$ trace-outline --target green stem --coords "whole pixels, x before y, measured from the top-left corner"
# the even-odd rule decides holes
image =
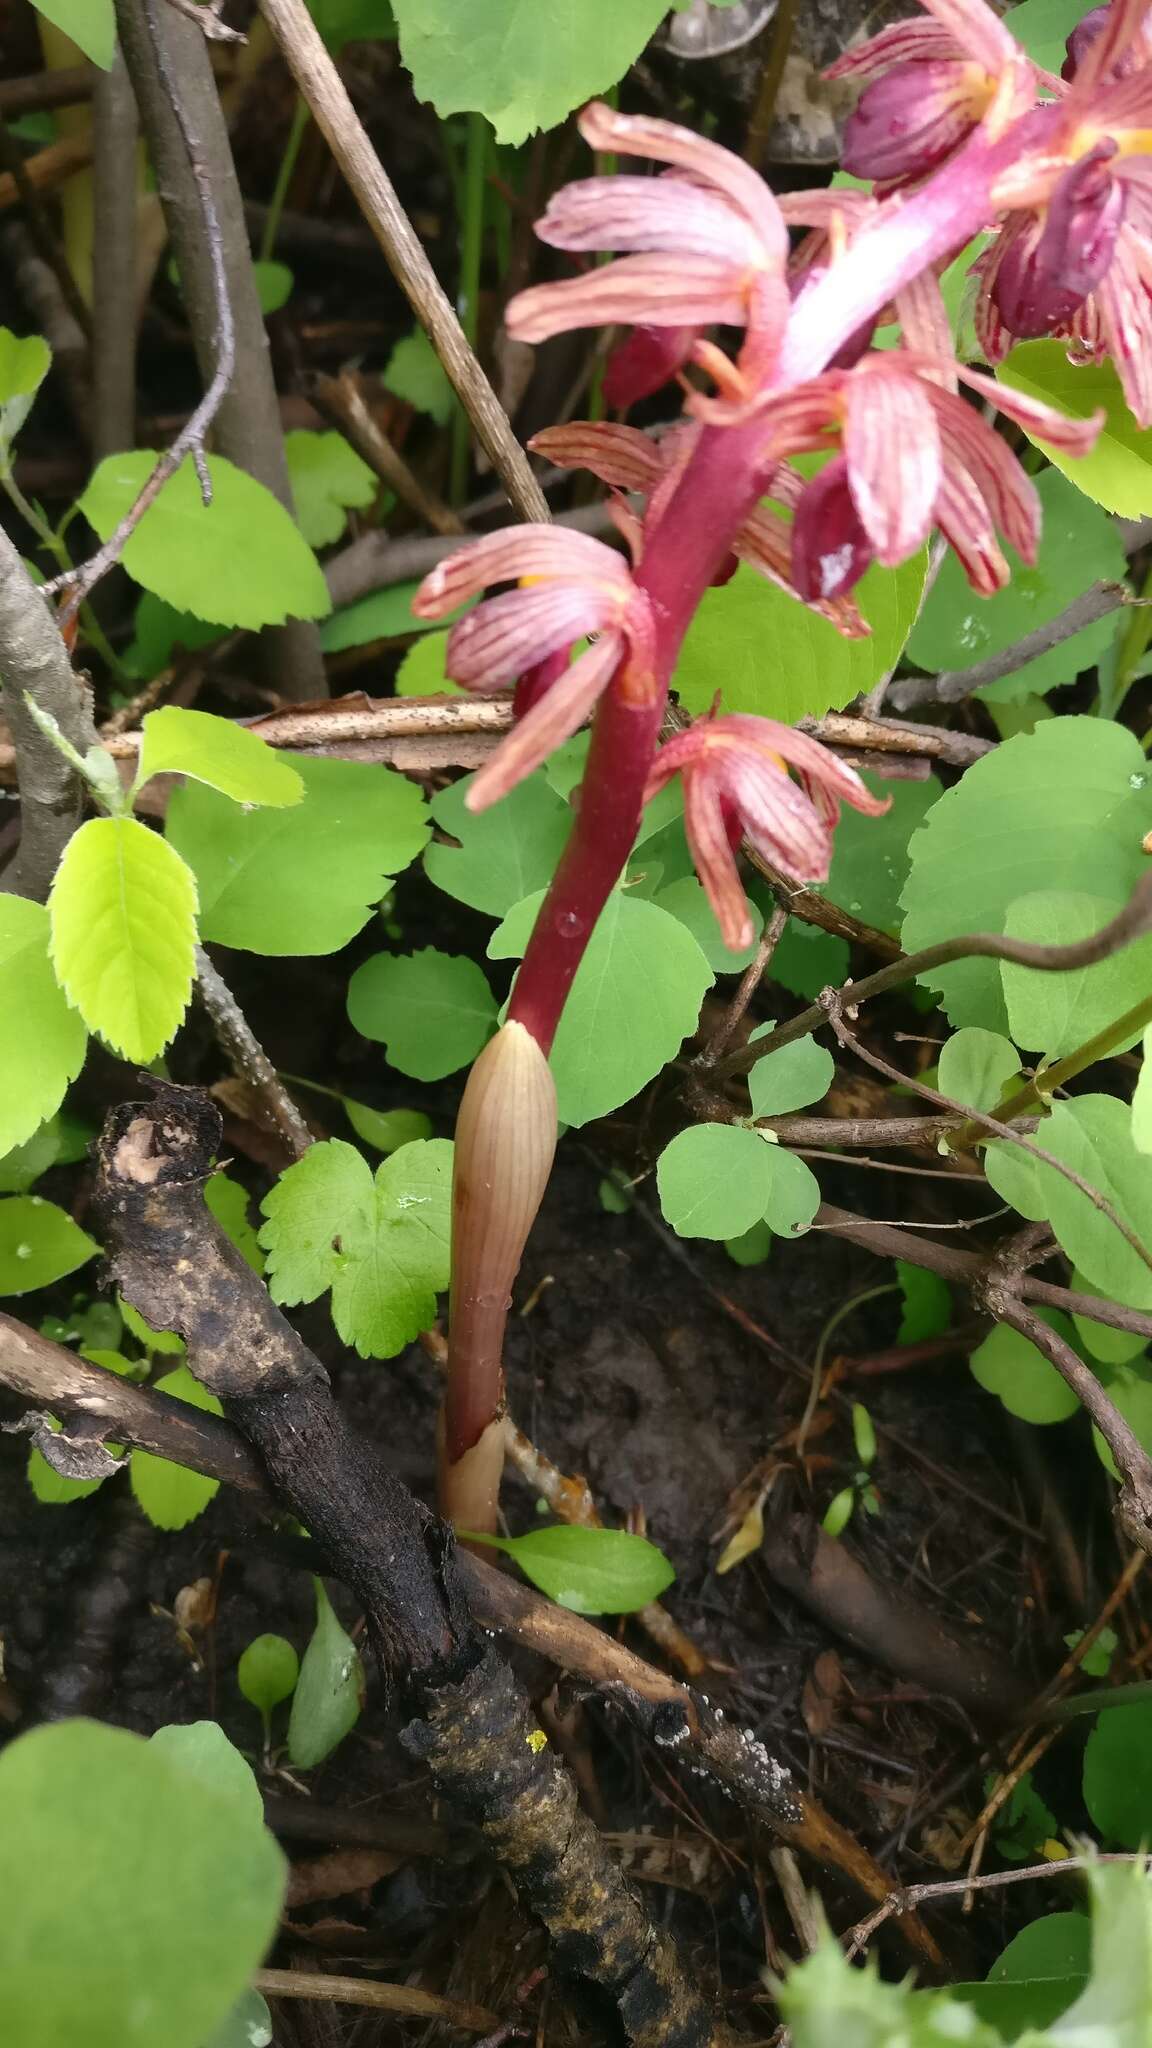
[[[999,1121],[1007,1122],[1038,1105],[1043,1106],[1057,1089],[1092,1065],[1122,1046],[1152,1022],[1152,994],[1142,999],[1111,1024],[1103,1028],[1089,1040],[1052,1065],[997,1107],[995,1114]],[[960,1150],[974,1139],[986,1138],[988,1134],[980,1128],[965,1125],[950,1143],[950,1150]]]
[[[476,354],[479,326],[479,303],[484,234],[485,184],[488,150],[488,125],[483,115],[469,114],[466,118],[465,162],[459,226],[460,256],[457,310],[469,346]],[[457,404],[453,421],[450,497],[452,503],[460,504],[465,497],[471,456],[471,424],[462,407]]]
[[[258,261],[267,262],[272,257],[287,194],[310,118],[310,110],[305,100],[298,95],[293,113],[292,122],[278,172],[258,250]]]

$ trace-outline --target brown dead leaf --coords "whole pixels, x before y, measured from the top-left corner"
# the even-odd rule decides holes
[[[404,1858],[395,1852],[372,1848],[346,1848],[293,1864],[288,1882],[286,1902],[289,1907],[296,1908],[325,1900],[339,1898],[368,1888],[400,1867]]]
[[[804,1683],[802,1695],[802,1714],[809,1733],[816,1740],[828,1733],[836,1717],[838,1703],[844,1688],[844,1675],[836,1650],[828,1649],[818,1655]]]

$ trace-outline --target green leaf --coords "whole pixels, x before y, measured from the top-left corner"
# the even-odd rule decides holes
[[[44,906],[8,892],[0,892],[0,1154],[9,1155],[14,1147],[23,1144],[58,1109],[67,1088],[83,1066],[88,1036],[82,1018],[71,1008],[54,975],[49,955],[50,921]]]
[[[349,1097],[341,1097],[342,1105],[355,1132],[361,1139],[383,1153],[390,1154],[407,1144],[429,1138],[433,1127],[430,1119],[422,1112],[404,1109],[382,1112]]]
[[[1090,1965],[1091,1923],[1086,1913],[1054,1912],[1029,1924],[1008,1945],[990,1971],[985,1984],[952,1987],[985,2021],[996,2027],[1005,2039],[1013,2039],[1027,2028],[1046,2028],[1069,2008],[1087,1984]],[[1050,1828],[1038,1840],[1048,1839],[1056,1824],[1049,1813]],[[1002,1854],[1001,1835],[997,1832],[996,1843]],[[1016,1855],[1011,1860],[1024,1861],[1024,1855]],[[1036,1805],[1047,1814],[1042,1802],[1037,1800]]]
[[[1092,1967],[1089,1981],[1080,1997],[1049,2029],[1047,2039],[1052,2048],[1147,2048],[1152,2000],[1152,1890],[1142,1867],[1089,1865],[1086,1875],[1092,1906]],[[1029,2036],[1019,2048],[1038,2048],[1036,2036]],[[1143,1778],[1147,1780],[1148,1754],[1145,1750]]]
[[[448,635],[442,632],[428,632],[416,641],[403,657],[394,681],[395,694],[402,698],[441,695],[463,696],[467,694],[462,687],[447,677],[444,667]]]
[[[1108,1394],[1114,1406],[1129,1426],[1144,1450],[1152,1454],[1152,1372],[1146,1359],[1112,1369],[1108,1379]],[[1120,1476],[1111,1449],[1094,1424],[1092,1434],[1095,1449],[1102,1463],[1113,1478],[1118,1480]]]
[[[149,591],[143,591],[136,606],[133,639],[121,658],[129,675],[142,681],[150,681],[169,665],[177,653],[193,652],[220,639],[222,629],[218,625],[205,622],[191,613],[177,610]]]
[[[237,1665],[237,1682],[242,1695],[263,1714],[269,1713],[293,1692],[299,1676],[300,1661],[292,1644],[282,1636],[266,1633],[255,1638],[242,1653]]]
[[[779,1116],[820,1101],[827,1093],[835,1074],[835,1063],[830,1052],[808,1034],[775,1052],[762,1056],[750,1070],[748,1080],[753,1115],[757,1117]],[[753,1043],[777,1027],[771,1020],[755,1028],[748,1042]]]
[[[1104,1840],[1132,1850],[1144,1847],[1152,1836],[1152,1702],[1138,1702],[1100,1712],[1084,1749],[1083,1796],[1091,1818]]]
[[[770,1255],[773,1234],[767,1222],[762,1219],[738,1236],[724,1240],[726,1251],[735,1264],[741,1267],[751,1267],[763,1263]]]
[[[446,425],[451,417],[455,401],[453,389],[438,355],[424,330],[418,327],[394,346],[381,378],[384,387],[417,411],[427,414],[440,426]]]
[[[270,2011],[265,2000],[259,1992],[249,1988],[242,1992],[220,2025],[203,2045],[203,2048],[271,2048],[274,2032]]]
[[[1022,4],[1009,8],[1004,17],[1005,24],[1037,65],[1058,76],[1065,58],[1065,46],[1068,36],[1089,9],[1090,0],[1022,0]]]
[[[205,457],[212,486],[212,504],[204,506],[196,473],[190,457],[165,484],[124,547],[122,563],[135,580],[176,608],[222,625],[255,629],[294,617],[317,619],[329,614],[330,602],[322,570],[291,516],[264,486],[219,455]],[[133,505],[159,459],[155,451],[137,449],[104,458],[77,503],[102,540],[107,540]]]
[[[201,1787],[231,1799],[253,1827],[262,1825],[264,1814],[263,1801],[252,1767],[214,1720],[203,1720],[191,1723],[162,1725],[150,1738],[150,1747]]]
[[[232,1243],[256,1273],[263,1274],[265,1262],[256,1231],[249,1218],[249,1197],[246,1188],[223,1172],[215,1172],[204,1185],[204,1198],[206,1205]]]
[[[559,1118],[568,1125],[581,1125],[631,1100],[676,1054],[697,1025],[702,1002],[713,976],[700,947],[680,922],[653,903],[618,890],[611,895],[580,961],[549,1058],[557,1088]],[[516,905],[489,941],[489,955],[497,959],[523,954],[542,899],[534,896]]]
[[[70,38],[91,61],[104,70],[111,69],[115,53],[116,29],[113,0],[33,0],[38,12]]]
[[[518,145],[536,130],[557,127],[573,109],[619,82],[643,50],[668,9],[665,0],[493,0],[462,16],[458,0],[394,0],[403,63],[411,71],[416,98],[431,101],[441,118],[460,111],[483,113],[492,124],[499,143]]]
[[[1139,429],[1129,409],[1112,362],[1072,365],[1062,342],[1043,340],[1018,345],[996,372],[1000,380],[1012,388],[1082,419],[1102,408],[1107,418],[1092,453],[1076,458],[1029,435],[1046,456],[1081,491],[1111,512],[1136,519],[1152,512],[1152,429]]]
[[[420,790],[402,775],[383,766],[293,755],[288,757],[304,782],[305,800],[290,809],[243,812],[227,799],[195,783],[174,791],[165,821],[168,839],[194,870],[200,890],[202,935],[206,940],[275,957],[323,954],[337,950],[360,931],[397,874],[418,855],[428,837],[427,809]]]
[[[1125,1364],[1141,1355],[1147,1348],[1147,1340],[1139,1334],[1117,1329],[1086,1316],[1073,1313],[1072,1317],[1081,1350],[1100,1362],[1109,1365]],[[1103,1298],[1102,1291],[1092,1286],[1082,1274],[1073,1269],[1070,1284],[1072,1290]]]
[[[309,0],[309,11],[323,39],[333,53],[338,53],[347,42],[392,39],[397,34],[389,0]]]
[[[850,963],[850,951],[846,940],[790,916],[773,954],[769,972],[770,981],[811,1002],[825,986],[839,987],[845,981]],[[842,816],[841,831],[848,819]],[[870,821],[882,826],[882,821]]]
[[[65,1210],[35,1194],[0,1198],[0,1295],[22,1295],[47,1286],[81,1267],[101,1249],[97,1243],[72,1220]]]
[[[1028,1157],[1021,1148],[996,1141],[985,1148],[984,1163],[988,1179],[998,1194],[1035,1220],[1047,1219],[1068,1259],[1109,1299],[1134,1308],[1152,1309],[1152,1272],[1113,1224],[1072,1183],[1049,1166]],[[1147,1246],[1152,1250],[1152,1181],[1145,1156],[1132,1143],[1130,1114],[1125,1104],[1111,1096],[1091,1094],[1056,1103],[1036,1140],[1104,1196]]]
[[[422,621],[414,618],[411,611],[411,600],[419,586],[416,580],[383,588],[339,609],[320,625],[320,641],[324,653],[334,654],[350,648],[426,633],[439,633],[441,622]]]
[[[460,844],[451,847],[434,841],[425,854],[425,870],[436,886],[473,908],[500,917],[550,881],[571,831],[573,815],[569,805],[551,789],[543,774],[537,774],[520,784],[501,802],[476,816],[466,809],[466,799],[474,777],[466,777],[435,795],[431,805],[432,817],[441,831]]]
[[[360,1716],[365,1690],[360,1654],[333,1611],[320,1579],[315,1580],[317,1623],[302,1660],[293,1698],[287,1740],[289,1757],[296,1768],[310,1768],[324,1761],[348,1734]]]
[[[313,1300],[331,1286],[333,1318],[339,1335],[366,1357],[392,1357],[434,1321],[437,1293],[447,1286],[450,1273],[451,1143],[438,1139],[404,1146],[372,1171],[358,1150],[338,1139],[316,1145],[281,1177],[262,1204],[266,1220],[260,1239],[268,1254],[269,1285],[274,1299],[285,1305]]]
[[[850,1966],[831,1934],[825,1932],[816,1951],[789,1974],[779,1993],[780,2009],[790,2029],[793,2048],[1002,2048],[1001,2037],[948,1992],[913,1992],[909,1979],[900,1984],[881,1981],[873,1962],[862,1968]]]
[[[126,1329],[146,1351],[168,1356],[182,1356],[186,1349],[183,1339],[174,1332],[158,1332],[153,1330],[135,1308],[121,1297],[117,1297],[117,1304]]]
[[[60,984],[87,1026],[130,1062],[147,1065],[170,1042],[187,1008],[194,972],[197,896],[194,874],[173,846],[133,818],[96,818],[82,825],[68,841],[49,898],[52,961]]]
[[[952,1300],[949,1286],[939,1275],[897,1259],[895,1266],[903,1300],[903,1310],[896,1341],[900,1345],[913,1345],[942,1333],[949,1328],[952,1317]]]
[[[0,1194],[24,1194],[61,1156],[60,1120],[54,1115],[38,1127],[29,1138],[0,1157]],[[0,894],[0,912],[7,899]]]
[[[719,688],[724,711],[760,713],[790,723],[840,707],[870,688],[896,664],[915,618],[924,583],[926,557],[922,551],[898,569],[870,568],[854,593],[873,630],[870,639],[847,640],[823,617],[743,565],[727,585],[707,592],[686,635],[672,684],[684,707],[696,713],[707,712]]]
[[[1036,480],[1042,515],[1042,532],[1037,563],[1029,567],[1009,548],[1011,579],[1002,591],[987,599],[975,597],[956,555],[947,553],[908,642],[909,659],[930,672],[966,666],[1009,649],[1031,631],[1051,621],[1097,580],[1124,580],[1127,564],[1121,538],[1112,520],[1065,477],[1050,469]],[[1096,665],[1115,636],[1115,619],[1107,616],[1011,673],[1012,696],[1044,691],[1074,680],[1077,674]]]
[[[895,933],[900,923],[900,895],[908,874],[911,838],[943,791],[937,776],[929,775],[921,781],[890,781],[865,773],[863,780],[874,795],[889,799],[889,810],[880,817],[866,817],[845,805],[834,836],[834,848],[829,880],[818,891],[856,918],[879,929]],[[842,983],[849,962],[846,942],[799,924],[811,944],[819,941],[825,949],[836,947],[843,951],[843,969],[824,976],[818,987]],[[780,946],[772,966],[773,977],[779,979]]]
[[[346,528],[348,508],[366,508],[372,504],[378,487],[377,476],[340,432],[299,429],[285,434],[284,444],[297,520],[305,539],[312,547],[322,547],[338,541]]]
[[[1137,1078],[1132,1101],[1132,1132],[1133,1140],[1138,1149],[1145,1154],[1152,1153],[1152,1023],[1144,1029],[1142,1041],[1142,1062]]]
[[[285,1877],[285,1860],[248,1801],[223,1784],[205,1784],[157,1745],[128,1732],[85,1719],[41,1727],[10,1742],[0,1758],[0,1896],[0,2033],[7,2048],[44,2048],[49,2041],[110,2048],[202,2048],[262,1960],[276,1930]]]
[[[38,335],[18,337],[8,328],[0,326],[0,465],[8,464],[12,445],[28,417],[40,386],[51,367],[52,353],[47,341]]]
[[[1074,1050],[1136,1005],[1152,985],[1152,939],[1145,939],[1094,965],[1054,974],[1001,962],[1001,978],[1012,1034],[1019,1044],[1054,1059]],[[1123,901],[1072,890],[1036,892],[1016,899],[1008,908],[1004,929],[1011,937],[1048,945],[1067,945],[1099,931],[1121,909]],[[1139,1040],[1138,1027],[1116,1051],[1123,1051]]]
[[[819,1186],[815,1176],[805,1162],[779,1145],[770,1148],[773,1178],[765,1219],[775,1235],[791,1239],[806,1232],[810,1226],[820,1205],[821,1198]]]
[[[958,784],[935,804],[911,844],[911,869],[901,897],[906,908],[901,941],[908,952],[969,931],[1003,932],[1010,905],[1023,894],[1064,889],[1088,892],[1118,904],[1126,900],[1143,869],[1142,838],[1152,824],[1152,800],[1148,764],[1134,735],[1111,721],[1085,717],[1059,717],[1004,743],[969,767]],[[922,982],[940,992],[953,1025],[977,1024],[1006,1033],[1009,1025],[997,961],[968,959],[923,975]]]
[[[1045,1842],[1055,1835],[1057,1826],[1055,1817],[1035,1788],[1033,1773],[1029,1771],[1021,1777],[1000,1809],[993,1825],[993,1837],[997,1851],[1010,1862],[1031,1862],[1037,1859]],[[990,1773],[984,1782],[985,1797],[989,1797],[998,1783],[996,1773]]]
[[[675,1571],[663,1553],[647,1539],[624,1531],[580,1526],[552,1525],[512,1538],[481,1537],[482,1542],[512,1557],[528,1579],[554,1601],[576,1613],[596,1615],[634,1612],[656,1600],[675,1579]]]
[[[995,1110],[1009,1083],[1020,1074],[1020,1058],[1015,1046],[1000,1034],[967,1025],[944,1042],[938,1064],[938,1090],[967,1106],[983,1112]]]
[[[163,773],[183,774],[204,783],[240,804],[279,807],[298,804],[304,796],[304,783],[291,762],[275,752],[259,735],[231,720],[170,705],[147,714],[143,721],[139,766],[134,787],[138,791],[152,776]]]
[[[736,1240],[764,1218],[771,1194],[774,1148],[746,1127],[705,1122],[682,1131],[662,1152],[657,1166],[657,1183],[663,1217],[680,1236]]]
[[[731,951],[725,943],[714,911],[700,882],[693,875],[680,879],[661,889],[654,899],[658,906],[678,919],[693,936],[715,974],[741,972],[755,957],[763,921],[760,912],[749,902],[749,910],[754,929],[754,937],[748,946],[738,951]]]
[[[131,1456],[130,1483],[136,1501],[154,1527],[170,1531],[183,1528],[203,1511],[219,1490],[220,1481],[137,1449]],[[181,1366],[155,1381],[156,1390],[216,1416],[223,1413],[219,1399],[198,1381],[187,1366]]]
[[[266,317],[280,310],[287,302],[294,288],[294,274],[288,266],[278,261],[268,259],[253,261],[252,270],[261,312]]]
[[[973,1375],[980,1385],[997,1396],[1009,1413],[1031,1423],[1043,1424],[1063,1421],[1078,1410],[1080,1400],[1052,1365],[1030,1340],[1006,1325],[998,1323],[971,1355],[970,1364]],[[1042,1319],[1074,1345],[1074,1334],[1068,1319],[1057,1311],[1039,1310]]]
[[[428,948],[410,955],[377,954],[366,961],[355,971],[348,986],[347,1005],[350,1021],[362,1035],[385,1045],[390,1065],[408,1075],[426,1081],[438,1080],[469,1063],[483,1047],[495,1026],[498,1007],[479,965],[466,956],[453,956]]]

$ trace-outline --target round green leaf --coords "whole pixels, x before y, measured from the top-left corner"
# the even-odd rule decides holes
[[[0,1295],[21,1295],[49,1285],[82,1266],[100,1250],[97,1242],[81,1229],[63,1209],[37,1195],[22,1195],[0,1199]]]
[[[531,1531],[519,1537],[500,1539],[493,1545],[512,1557],[531,1582],[562,1606],[581,1614],[631,1613],[657,1599],[675,1579],[675,1571],[663,1553],[646,1539],[624,1531],[576,1526],[557,1525]]]
[[[422,1112],[404,1109],[382,1112],[349,1097],[341,1097],[342,1105],[354,1130],[359,1137],[382,1153],[390,1154],[407,1144],[428,1139],[432,1134],[432,1121]]]
[[[1012,1034],[1018,1044],[1054,1059],[1077,1048],[1140,1002],[1152,984],[1152,938],[1147,938],[1092,966],[1054,974],[1002,961],[1001,978]],[[1017,898],[1008,907],[1004,928],[1010,937],[1048,945],[1067,945],[1088,937],[1106,925],[1123,908],[1123,901],[1073,890],[1041,891]],[[1138,1027],[1116,1051],[1136,1043],[1141,1034]]]
[[[284,1885],[285,1861],[270,1835],[234,1789],[204,1783],[157,1747],[124,1730],[76,1719],[36,1729],[10,1743],[0,1758],[0,1897],[0,2035],[7,2048],[41,2048],[63,2042],[97,2048],[200,2048],[258,1967],[275,1931]]]
[[[1009,2041],[1031,2028],[1047,2028],[1077,1999],[1087,1983],[1091,1964],[1091,1921],[1084,1912],[1053,1912],[1029,1924],[1011,1941],[993,1965],[984,1986],[964,1987],[965,1999]]]
[[[340,432],[301,430],[291,431],[283,438],[298,526],[311,547],[322,547],[338,541],[347,526],[347,508],[364,508],[372,504],[379,483],[376,475]]]
[[[448,637],[446,632],[428,632],[416,641],[405,655],[397,671],[394,684],[395,694],[400,697],[420,697],[434,695],[467,695],[462,687],[447,677],[444,666]]]
[[[290,297],[294,284],[294,276],[289,266],[274,260],[260,260],[253,262],[252,269],[261,311],[266,318],[282,308]]]
[[[775,1235],[790,1238],[804,1234],[813,1222],[822,1199],[817,1179],[805,1162],[780,1145],[769,1147],[772,1179],[765,1218]]]
[[[1083,1769],[1083,1793],[1086,1806],[1099,1833],[1108,1842],[1133,1850],[1144,1848],[1152,1836],[1152,1702],[1138,1702],[1101,1711],[1086,1744]]]
[[[835,1064],[831,1053],[809,1034],[774,1052],[765,1055],[750,1069],[748,1081],[753,1113],[756,1117],[780,1116],[820,1100],[827,1092],[834,1078]],[[766,1035],[775,1027],[771,1021],[753,1030],[750,1043]]]
[[[182,1528],[200,1514],[219,1490],[220,1481],[137,1449],[131,1456],[130,1483],[138,1504],[154,1527],[170,1531]],[[156,1390],[209,1413],[219,1415],[223,1412],[218,1398],[200,1383],[185,1365],[155,1381]]]
[[[253,1640],[241,1655],[237,1667],[237,1682],[244,1697],[261,1712],[268,1713],[290,1695],[294,1689],[299,1675],[300,1663],[293,1645],[280,1635],[262,1634]]]
[[[869,817],[845,805],[835,832],[832,863],[828,881],[818,891],[857,919],[892,933],[900,927],[900,894],[907,876],[911,838],[943,791],[935,774],[918,781],[888,780],[867,773],[862,778],[873,795],[887,800],[890,808],[880,817]],[[811,999],[824,985],[840,985],[848,969],[848,950],[845,941],[792,919],[772,958],[771,976]],[[817,975],[814,988],[797,990],[787,976],[785,954],[790,936],[795,943],[802,935],[811,952],[818,948],[829,958],[821,970],[809,969]]]
[[[135,580],[177,609],[223,625],[256,629],[294,617],[325,618],[331,606],[321,566],[290,515],[264,486],[219,455],[206,456],[212,488],[212,504],[204,506],[197,474],[190,458],[172,475],[140,520],[123,551],[123,564]],[[159,460],[155,451],[136,449],[104,458],[77,504],[102,539],[106,541],[132,507]]]
[[[454,403],[453,390],[442,363],[423,328],[417,328],[395,345],[380,379],[386,389],[417,410],[430,416],[440,426],[446,425],[451,417]]]
[[[1133,1308],[1152,1308],[1152,1271],[1112,1222],[1070,1180],[1042,1162],[1030,1159],[1020,1148],[995,1141],[984,1149],[985,1172],[996,1192],[1034,1220],[1048,1219],[1068,1259],[1108,1298]],[[1115,1097],[1091,1094],[1056,1103],[1038,1138],[1045,1148],[1106,1198],[1146,1247],[1152,1249],[1152,1182],[1146,1156],[1133,1145],[1130,1110]]]
[[[771,1193],[773,1148],[755,1133],[742,1126],[709,1123],[692,1126],[680,1133],[661,1154],[657,1169],[657,1183],[663,1217],[680,1236],[721,1240],[738,1239],[763,1219]]]
[[[484,1046],[496,1023],[497,1006],[482,970],[467,956],[451,956],[429,948],[408,956],[377,954],[356,970],[348,986],[347,1004],[350,1021],[364,1036],[385,1044],[390,1064],[404,1073],[425,1081],[437,1080],[469,1063]]]
[[[459,843],[454,846],[434,842],[425,853],[425,870],[435,885],[469,906],[499,917],[550,881],[572,828],[572,810],[540,774],[515,787],[500,803],[477,815],[467,810],[466,800],[473,778],[466,777],[434,796],[431,806],[432,817],[443,832]]]
[[[1108,1392],[1110,1400],[1131,1429],[1144,1450],[1152,1453],[1152,1379],[1147,1362],[1142,1361],[1114,1368],[1108,1377]],[[1093,1440],[1098,1455],[1111,1476],[1118,1480],[1120,1476],[1111,1449],[1097,1428],[1093,1424]]]
[[[50,926],[48,913],[42,905],[8,892],[0,893],[0,1154],[7,1155],[31,1136],[58,1109],[68,1085],[80,1071],[88,1044],[83,1019],[72,1009],[53,972],[49,956]]]
[[[1081,1347],[1094,1359],[1106,1365],[1126,1364],[1137,1357],[1147,1349],[1148,1340],[1140,1334],[1118,1329],[1099,1322],[1090,1317],[1073,1313],[1072,1319]],[[1070,1283],[1072,1290],[1107,1299],[1080,1272],[1073,1270]]]
[[[770,1255],[773,1233],[765,1220],[759,1220],[739,1236],[725,1240],[725,1250],[734,1263],[742,1267],[750,1267],[763,1263]]]
[[[141,788],[154,774],[178,772],[205,783],[238,803],[277,807],[298,804],[304,795],[304,782],[295,768],[254,732],[231,720],[170,705],[147,714],[143,720],[141,750],[135,788]]]
[[[1000,1101],[1009,1082],[1019,1075],[1020,1059],[1016,1047],[1000,1034],[968,1025],[944,1042],[938,1064],[938,1091],[981,1112],[992,1111]]]
[[[1064,1420],[1078,1410],[1079,1399],[1055,1368],[1029,1340],[1007,1325],[998,1324],[973,1352],[970,1359],[971,1372],[981,1386],[998,1397],[1009,1413],[1031,1423],[1052,1423]],[[1073,1343],[1073,1334],[1068,1320],[1057,1311],[1041,1311],[1044,1321]]]
[[[194,971],[197,894],[192,870],[168,843],[132,817],[89,819],[69,840],[56,875],[49,902],[52,959],[59,982],[87,1025],[128,1061],[147,1065],[169,1044],[187,1008]]]

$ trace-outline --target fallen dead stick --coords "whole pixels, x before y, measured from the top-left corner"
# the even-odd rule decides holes
[[[252,1980],[254,1988],[265,1996],[304,2000],[333,2002],[434,2021],[477,2033],[490,2033],[501,2025],[501,2017],[489,2009],[404,1985],[314,1971],[267,1969],[256,1972]]]
[[[880,1903],[890,1895],[891,1881],[857,1841],[808,1795],[792,1787],[793,1814],[781,1813],[779,1770],[762,1746],[716,1712],[708,1701],[631,1651],[614,1637],[469,1554],[457,1553],[456,1568],[477,1623],[534,1652],[615,1702],[666,1755],[674,1753],[718,1782],[754,1817],[791,1845],[847,1876],[864,1895]],[[85,1453],[109,1440],[169,1458],[272,1504],[268,1482],[254,1453],[231,1424],[94,1366],[0,1311],[0,1383],[33,1405],[32,1434],[53,1463],[75,1476],[92,1471]],[[913,1914],[900,1922],[902,1932],[923,1965],[938,1969],[941,1956],[929,1932]],[[78,1421],[58,1436],[48,1428],[47,1416]]]

